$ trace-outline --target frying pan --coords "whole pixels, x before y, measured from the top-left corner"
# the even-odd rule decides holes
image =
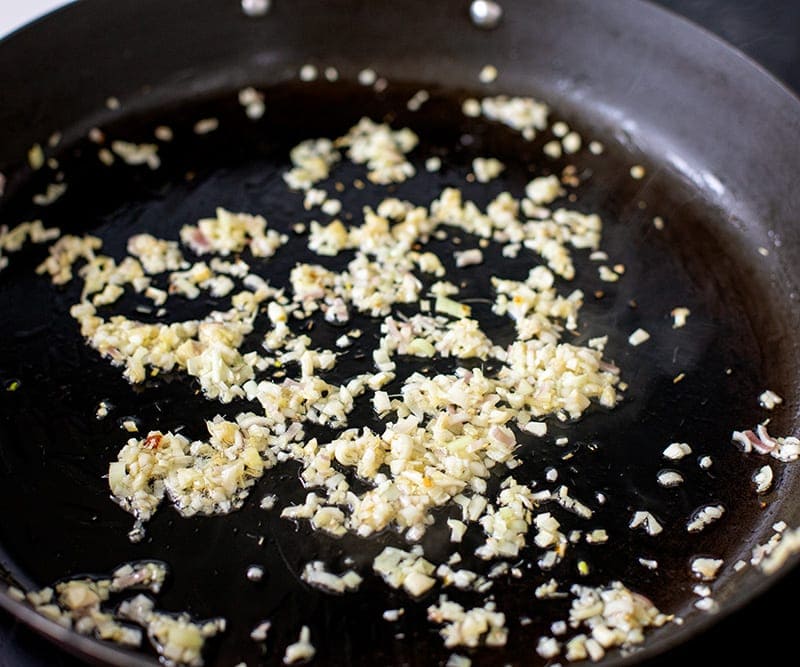
[[[578,490],[605,489],[610,497],[649,504],[678,527],[655,544],[633,535],[614,550],[592,556],[595,577],[618,576],[685,621],[653,632],[642,650],[630,656],[610,653],[609,665],[654,659],[755,598],[775,581],[750,568],[735,574],[729,568],[713,586],[719,614],[696,612],[685,560],[695,552],[724,556],[728,566],[770,536],[775,521],[800,525],[797,470],[776,464],[776,490],[760,502],[748,485],[751,473],[764,461],[741,456],[727,443],[731,427],[750,427],[765,416],[754,400],[767,385],[787,399],[770,422],[773,433],[791,433],[797,424],[797,267],[799,193],[793,185],[800,114],[797,100],[740,55],[665,12],[639,2],[504,2],[505,17],[494,31],[473,27],[463,2],[280,2],[261,20],[242,16],[236,4],[202,0],[101,3],[85,0],[0,42],[0,77],[7,92],[0,110],[0,171],[9,177],[0,212],[4,222],[30,218],[30,194],[44,184],[22,164],[28,148],[56,130],[63,134],[59,157],[71,188],[66,196],[39,216],[69,231],[103,230],[114,245],[140,227],[166,234],[221,203],[261,209],[272,219],[282,217],[275,158],[302,137],[334,133],[363,114],[381,115],[422,86],[434,92],[434,105],[412,120],[426,150],[441,149],[456,171],[481,148],[521,162],[542,160],[503,129],[470,124],[453,111],[466,93],[480,89],[476,73],[489,62],[502,72],[491,91],[530,94],[549,103],[558,117],[608,145],[606,160],[593,163],[585,203],[604,212],[607,245],[629,270],[612,300],[585,306],[591,326],[626,330],[658,320],[679,298],[691,300],[698,327],[675,351],[674,338],[635,353],[623,344],[611,351],[631,384],[630,398],[619,410],[571,425],[575,443],[600,442],[597,451],[576,447],[576,469],[561,469]],[[262,618],[273,618],[275,632],[263,661],[273,664],[304,621],[315,630],[320,664],[436,664],[448,655],[418,608],[373,581],[352,597],[332,598],[304,587],[295,576],[306,560],[339,555],[342,547],[249,505],[231,516],[183,519],[164,507],[148,527],[147,540],[132,546],[126,538],[131,518],[109,501],[102,476],[124,436],[114,419],[95,423],[94,408],[103,398],[152,427],[175,426],[218,409],[192,399],[192,388],[179,382],[155,384],[140,396],[85,347],[64,311],[71,297],[29,277],[39,257],[35,249],[16,257],[0,285],[3,382],[21,382],[0,404],[1,503],[0,546],[5,579],[40,587],[67,575],[108,572],[121,561],[158,557],[171,565],[170,585],[159,600],[164,608],[232,619],[229,633],[209,647],[209,663],[262,660],[246,633]],[[98,125],[113,135],[134,137],[163,119],[184,130],[205,113],[221,117],[220,134],[177,141],[156,174],[103,169],[86,159],[88,130]],[[529,586],[508,579],[494,589],[512,621],[508,648],[475,652],[478,664],[536,664],[531,637],[516,623],[521,614],[538,614]],[[653,481],[665,442],[690,428],[698,449],[714,454],[714,474],[687,467],[684,494],[662,494]],[[1,593],[0,604],[70,651],[102,664],[153,664],[153,657],[135,655],[62,631]],[[689,546],[679,518],[712,497],[727,506],[728,517]],[[234,119],[235,91],[249,84],[268,90],[268,114],[260,129]],[[295,73],[305,63],[337,66],[343,85],[299,85]],[[253,499],[272,489],[297,494],[296,471],[283,470],[260,485]],[[352,84],[366,65],[390,81],[383,97]],[[378,618],[382,608],[408,606],[404,640]],[[602,517],[609,530],[625,534],[631,503]],[[365,565],[391,534],[368,544],[344,541]],[[640,553],[660,560],[658,571],[622,570]],[[429,200],[441,182],[410,183],[407,195]],[[247,564],[263,563],[269,576],[258,586],[244,579]],[[531,467],[541,469],[564,452],[532,452]],[[636,162],[647,165],[648,179],[632,183],[626,170]],[[432,531],[425,546],[446,556],[442,534]],[[656,236],[649,222],[660,213],[668,222],[667,234]],[[672,386],[676,358],[688,377]],[[123,102],[120,112],[103,106],[112,94]],[[64,58],[70,68],[53,68],[53,58]]]

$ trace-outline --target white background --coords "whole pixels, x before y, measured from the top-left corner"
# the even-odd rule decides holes
[[[60,6],[67,4],[73,0],[0,0],[0,38],[34,19]]]

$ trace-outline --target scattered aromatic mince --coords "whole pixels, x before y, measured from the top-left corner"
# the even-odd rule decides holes
[[[560,326],[549,323],[546,314],[565,317],[567,329],[573,326],[581,294],[576,291],[568,302],[555,298],[549,270],[538,266],[517,295],[515,282],[496,282],[501,297],[496,310],[514,317],[523,339],[506,350],[494,349],[465,309],[457,321],[413,318],[406,346],[404,327],[390,318],[386,321],[386,334],[374,356],[379,373],[338,389],[321,415],[324,422],[344,424],[353,398],[368,389],[375,391],[392,376],[394,352],[426,356],[436,352],[449,356],[467,357],[492,355],[506,363],[496,379],[485,378],[476,371],[434,378],[435,384],[428,387],[430,380],[416,375],[406,379],[405,402],[417,415],[436,414],[423,404],[432,388],[450,386],[474,395],[478,407],[484,393],[497,391],[530,408],[536,416],[560,409],[577,418],[594,398],[610,408],[616,401],[616,371],[602,370],[600,353],[557,342]],[[307,412],[325,384],[313,377],[314,368],[329,368],[336,361],[332,353],[308,349],[302,339],[288,336],[286,309],[317,307],[308,297],[320,290],[329,306],[341,307],[346,321],[348,301],[374,316],[388,312],[385,304],[403,297],[392,280],[385,285],[389,291],[357,292],[359,278],[353,275],[346,290],[338,287],[334,277],[330,287],[321,287],[319,270],[300,264],[291,276],[295,294],[294,303],[270,301],[267,310],[275,328],[267,335],[266,346],[273,351],[287,350],[282,359],[299,358],[310,393],[305,399],[297,395],[294,385],[257,383],[253,379],[260,362],[257,354],[243,356],[234,350],[243,336],[252,329],[253,307],[279,295],[262,286],[253,293],[246,291],[234,296],[235,308],[219,322],[220,314],[213,314],[207,321],[170,325],[142,325],[118,319],[105,324],[86,303],[75,307],[74,314],[82,323],[82,331],[99,351],[114,350],[114,363],[125,363],[127,379],[137,383],[145,377],[145,364],[171,370],[178,366],[199,379],[207,397],[226,402],[237,395],[257,399],[266,407],[275,405],[274,392],[288,396],[289,389],[300,399],[301,414]],[[289,438],[274,430],[287,428],[285,415],[247,416],[247,423],[278,436],[253,440],[240,425],[222,420],[208,426],[213,437],[209,443],[191,442],[182,436],[152,432],[144,440],[130,442],[111,469],[110,483],[120,503],[142,520],[148,520],[165,491],[183,513],[231,511],[242,503],[248,487],[280,456],[299,456],[292,443],[303,436],[300,423],[287,431]],[[335,238],[329,228],[313,227],[309,246],[321,254],[337,253],[341,247],[365,247],[366,238],[374,247],[371,253],[381,264],[380,274],[388,277],[401,268],[403,284],[410,287],[409,300],[419,296],[410,268],[392,254],[395,247],[403,247],[444,222],[490,236],[497,215],[490,204],[487,216],[471,214],[472,204],[463,205],[456,190],[446,190],[429,212],[386,199],[376,214],[367,211],[364,227],[346,230],[339,222]],[[382,498],[369,492],[347,513],[334,506],[341,504],[334,493],[326,501],[313,494],[308,509],[285,508],[284,516],[311,518],[313,524],[335,534],[350,529],[365,535],[395,522],[416,538],[423,533],[427,508],[449,502],[466,484],[444,459],[444,469],[431,469],[418,479],[401,475],[391,487],[427,500],[411,513],[390,502],[378,523],[363,510]],[[271,256],[283,239],[264,235],[265,219],[219,210],[216,217],[182,229],[181,240],[197,253],[214,252],[224,255],[248,245],[255,256]],[[495,410],[504,420],[493,424],[478,416],[473,436],[486,443],[462,453],[469,459],[489,455],[477,469],[472,463],[468,475],[486,476],[492,464],[507,461],[516,441],[502,423],[515,417],[513,410]],[[554,394],[534,397],[520,372],[532,378],[571,357],[594,380],[583,388],[554,385]],[[597,244],[599,220],[561,209],[553,215],[560,237],[578,247]],[[341,464],[356,466],[360,475],[376,475],[377,469],[337,453],[352,449],[357,452],[369,441],[371,451],[381,451],[385,435],[348,431],[331,444],[320,447],[320,453],[333,450]],[[340,143],[351,144],[350,156],[357,162],[384,158],[362,156],[378,135],[384,137],[391,153],[395,135],[386,127],[361,121],[354,136]],[[183,266],[175,247],[149,239],[145,251],[136,246],[140,259],[148,258],[151,273],[159,268]],[[433,429],[449,428],[441,420],[422,423],[410,415],[404,419],[404,437],[419,438],[425,453]],[[306,460],[304,476],[316,486],[327,486],[331,472],[320,476],[316,452],[305,449],[301,456]],[[231,429],[241,443],[241,462],[218,458],[225,440],[218,428]],[[225,494],[224,500],[209,502],[189,489],[188,480],[200,480]],[[383,214],[402,221],[410,236],[402,240],[387,233]],[[573,275],[566,248],[558,255],[551,255],[550,265],[564,276]],[[137,330],[136,341],[151,338],[159,347],[130,349],[123,337]],[[212,357],[224,351],[226,371],[209,375],[210,369],[221,367]],[[420,483],[424,489],[441,488],[441,493],[419,495],[411,490]],[[540,360],[532,368],[524,360],[529,350],[536,350]],[[519,309],[506,306],[505,294],[512,294]],[[162,348],[158,341],[168,334],[170,347]],[[527,311],[531,308],[547,307],[536,315]],[[178,462],[178,467],[171,470],[167,460]],[[443,310],[452,316],[459,306]],[[312,421],[318,420],[313,409],[308,414]],[[265,462],[261,459],[268,450],[273,452]],[[361,251],[365,268],[369,255]],[[498,205],[509,201],[500,195]],[[542,341],[527,340],[538,334]],[[190,450],[202,455],[186,456]],[[393,411],[401,406],[389,403]],[[407,467],[410,461],[398,458]]]
[[[725,511],[723,505],[706,505],[695,512],[691,519],[687,525],[687,532],[700,532],[710,524],[720,519],[723,515]]]
[[[685,326],[688,318],[690,314],[690,309],[683,307],[676,307],[671,311],[671,315],[674,321],[673,324],[673,328],[681,328]]]
[[[436,623],[445,625],[440,631],[446,647],[451,648],[458,646],[475,647],[481,644],[488,646],[502,646],[506,644],[508,631],[505,626],[506,620],[504,613],[496,611],[496,605],[492,602],[488,602],[482,607],[477,607],[466,610],[459,604],[450,600],[442,594],[437,605],[431,605],[428,609],[428,619]]]
[[[313,561],[306,565],[301,576],[308,584],[329,592],[338,593],[342,593],[349,591],[357,590],[363,578],[351,569],[342,575],[337,575],[327,571],[325,565],[322,561]]]
[[[657,476],[657,480],[660,485],[668,488],[677,486],[683,483],[684,479],[682,475],[678,472],[673,470],[661,470]]]
[[[772,486],[774,477],[772,469],[769,465],[763,465],[753,476],[753,484],[754,482],[757,494],[763,494],[770,490]]]
[[[292,664],[303,661],[309,661],[314,657],[316,650],[310,641],[310,629],[304,625],[301,629],[298,641],[290,645],[286,648],[283,660],[284,664]]]
[[[409,99],[406,105],[409,111],[418,111],[422,106],[426,102],[430,99],[430,95],[425,89],[420,89]]]
[[[135,421],[131,419],[126,419],[121,423],[121,427],[127,432],[134,433],[138,432],[138,427]]]
[[[606,529],[594,529],[586,534],[586,539],[587,543],[592,544],[602,544],[607,542],[609,538]]]
[[[480,70],[479,77],[480,82],[486,84],[494,82],[498,76],[498,72],[497,68],[492,65],[486,65]]]
[[[224,619],[215,619],[203,622],[193,621],[188,614],[174,615],[156,611],[154,601],[148,596],[141,594],[123,599],[121,603],[112,606],[110,598],[136,590],[145,590],[156,595],[160,593],[167,574],[166,566],[158,562],[142,561],[119,566],[108,579],[71,579],[63,581],[54,587],[25,594],[15,589],[17,599],[28,602],[42,615],[81,634],[88,635],[129,647],[138,647],[142,645],[143,630],[165,665],[199,667],[203,665],[202,650],[206,639],[226,629]]]
[[[596,661],[601,660],[609,649],[616,647],[630,649],[644,641],[644,633],[647,628],[661,626],[673,620],[672,616],[663,614],[647,598],[630,590],[619,582],[612,582],[609,586],[596,588],[574,585],[570,590],[572,597],[568,626],[573,632],[573,636],[562,643],[554,638],[541,637],[537,649],[542,657],[553,658],[562,653],[569,662],[589,659]],[[553,624],[559,632],[553,634],[560,635],[566,632],[567,623],[562,623],[560,628]]]
[[[107,401],[100,401],[96,410],[96,418],[99,420],[103,419],[108,416],[110,411],[114,407]]]
[[[111,145],[111,151],[128,164],[134,166],[146,164],[149,168],[154,170],[160,168],[161,162],[158,153],[158,145],[146,143],[142,144],[136,144],[120,140],[114,140]]]
[[[628,526],[633,529],[637,528],[641,528],[651,536],[655,536],[662,532],[663,528],[659,521],[648,511],[639,510],[635,512]]]
[[[254,641],[258,641],[262,642],[266,640],[269,631],[271,627],[271,621],[263,621],[251,631],[250,636]]]
[[[572,154],[577,152],[581,149],[582,143],[581,137],[577,132],[571,131],[562,139],[562,146],[565,153]]]
[[[262,17],[268,14],[272,6],[272,0],[241,0],[241,4],[242,10],[246,16],[253,18],[258,17]]]
[[[759,567],[761,571],[768,575],[778,571],[792,555],[800,552],[800,527],[788,530],[787,531],[785,524],[773,526],[774,534],[766,543],[757,546],[753,549],[750,564]]]
[[[358,81],[361,85],[366,86],[372,86],[376,82],[377,76],[376,72],[370,68],[366,68],[361,70],[358,74]]]
[[[35,171],[37,171],[43,167],[45,163],[45,157],[44,152],[40,144],[37,143],[32,146],[28,153],[28,162],[31,168]]]
[[[367,164],[368,170],[367,178],[372,182],[383,185],[402,182],[415,175],[414,167],[405,159],[405,155],[415,148],[418,142],[417,136],[408,127],[394,132],[388,124],[378,124],[367,118],[362,118],[360,122],[350,130],[348,134],[337,139],[334,144],[337,148],[348,147],[347,156],[356,164]]]
[[[247,117],[253,120],[259,120],[264,114],[266,109],[264,101],[264,94],[252,87],[248,87],[240,91],[238,95],[238,99],[241,106],[244,107]]]
[[[98,150],[97,156],[100,161],[106,166],[111,166],[115,161],[114,155],[111,151],[106,148],[102,148]]]
[[[328,139],[308,140],[301,143],[291,151],[290,155],[294,168],[284,175],[284,179],[291,189],[308,190],[316,183],[328,177],[333,164],[341,159],[340,153],[335,149],[332,141]]]
[[[521,133],[524,139],[531,140],[536,137],[536,132],[546,130],[549,108],[544,104],[529,97],[511,97],[503,95],[494,97],[487,97],[480,101],[473,100],[465,102],[464,114],[470,116],[482,115],[489,119],[498,121]]]
[[[766,390],[759,395],[759,404],[766,409],[772,410],[783,402],[782,397],[770,390]]]
[[[310,82],[316,80],[318,75],[318,70],[313,64],[307,64],[302,66],[299,72],[299,76],[300,80],[306,82]]]
[[[160,657],[168,665],[188,665],[192,667],[203,665],[202,650],[206,639],[214,636],[225,629],[225,619],[215,619],[201,624],[193,622],[189,616],[184,614],[174,616],[155,611],[153,601],[147,596],[139,595],[131,600],[123,601],[118,610],[119,616],[143,626]]]
[[[106,139],[106,135],[101,129],[97,127],[92,127],[87,134],[87,138],[92,142],[99,145],[105,143]]]
[[[474,118],[481,116],[481,106],[479,101],[473,98],[468,98],[463,102],[462,107],[462,111],[465,116]]]
[[[615,272],[605,265],[599,265],[598,270],[599,278],[605,282],[617,282],[619,279],[619,275]],[[628,338],[631,345],[638,345],[646,341],[649,337],[648,333],[640,329],[639,329]]]
[[[154,136],[159,140],[165,142],[170,142],[173,140],[174,136],[173,130],[168,126],[162,125],[158,125],[154,130]]]
[[[7,253],[14,253],[20,251],[26,243],[42,244],[56,239],[62,234],[58,228],[45,228],[41,220],[20,223],[11,230],[5,225],[0,225],[0,271],[8,264]]]
[[[478,182],[483,183],[487,183],[499,176],[505,168],[502,162],[494,158],[479,158],[474,159],[472,163],[473,174]]]
[[[691,562],[691,568],[693,573],[699,578],[705,581],[713,580],[716,577],[719,570],[723,564],[723,560],[705,557],[696,557]]]
[[[196,226],[188,225],[181,228],[180,233],[183,243],[199,255],[214,253],[225,257],[231,254],[241,252],[246,246],[255,257],[271,257],[280,246],[286,243],[288,237],[268,228],[267,221],[261,216],[254,216],[242,213],[232,213],[218,207],[215,218],[200,219]]]
[[[178,241],[133,234],[121,260],[105,255],[101,238],[66,236],[58,240],[38,270],[60,286],[78,277],[82,292],[71,313],[87,343],[135,385],[166,372],[192,377],[205,399],[225,405],[247,399],[250,410],[207,419],[203,437],[188,436],[150,424],[124,445],[109,466],[108,483],[115,501],[136,519],[130,539],[141,539],[144,525],[165,500],[184,516],[228,513],[240,508],[259,479],[287,460],[299,464],[305,499],[282,507],[281,515],[338,538],[348,534],[364,538],[392,528],[410,543],[406,549],[388,546],[372,561],[372,571],[390,587],[417,599],[448,587],[485,595],[499,577],[524,578],[527,569],[552,570],[575,548],[602,549],[610,534],[593,522],[605,496],[592,490],[586,505],[566,483],[567,472],[551,466],[535,482],[510,476],[520,462],[519,433],[565,447],[571,438],[548,430],[548,423],[578,420],[591,408],[614,409],[625,391],[618,366],[604,356],[607,334],[576,344],[584,292],[567,288],[576,275],[573,253],[589,252],[604,282],[620,282],[626,270],[600,249],[604,221],[571,205],[578,197],[576,171],[533,177],[521,193],[501,192],[484,207],[468,200],[458,187],[442,188],[430,201],[410,202],[393,197],[393,187],[417,176],[416,163],[433,173],[442,169],[441,157],[421,155],[415,132],[365,117],[339,138],[308,138],[291,150],[292,167],[282,175],[290,193],[308,212],[317,209],[330,218],[294,224],[316,260],[294,264],[286,285],[274,285],[250,266],[252,259],[280,258],[289,240],[257,212],[208,211],[209,217],[181,227]],[[545,659],[600,660],[610,648],[641,645],[645,630],[673,620],[618,581],[594,589],[553,580],[536,588],[537,600],[571,597],[570,619],[552,623],[552,636],[539,637],[534,649]],[[507,257],[530,256],[528,276],[505,277],[502,264],[494,266],[486,302],[493,314],[510,322],[517,337],[501,346],[491,338],[441,256],[428,243],[462,232],[479,238],[479,248],[461,244],[449,263],[465,274],[484,263],[491,242]],[[152,601],[142,595],[121,605],[119,614],[145,628],[165,661],[200,665],[203,640],[224,629],[224,621],[201,624],[155,611]],[[466,608],[443,595],[427,611],[447,647],[504,646],[510,631],[499,599]],[[463,102],[464,115],[503,123],[529,140],[548,129],[549,108],[530,98],[500,96]],[[160,308],[179,298],[230,297],[230,306],[186,322],[142,321],[106,311],[126,293],[138,293]],[[455,569],[466,551],[454,551],[446,563],[433,561],[419,544],[440,510],[453,512],[446,522],[452,549],[464,549],[471,532],[480,536],[474,555],[486,570]],[[364,166],[369,184],[387,188],[382,200],[360,211],[348,210],[346,188],[323,183],[345,162]],[[329,594],[355,592],[367,574],[315,559],[302,568],[302,581]],[[324,379],[362,334],[349,322],[357,317],[372,318],[378,333],[359,374],[341,383]],[[744,451],[768,452],[783,461],[800,457],[800,440],[770,437],[763,426],[733,436]],[[585,140],[565,123],[556,122],[544,152],[554,158],[579,152]],[[320,347],[293,325],[319,316],[343,329],[332,350]],[[160,166],[156,145],[113,141],[110,149],[127,164]],[[58,231],[23,226],[0,232],[0,250],[14,251],[10,238],[54,240]],[[482,185],[500,176],[506,166],[495,157],[477,157],[472,162],[473,179]],[[297,642],[285,647],[285,664],[311,659],[316,653],[305,625]],[[256,120],[265,113],[265,94],[246,87],[237,96],[248,118]],[[722,505],[707,505],[690,518],[685,530],[694,534],[723,517]],[[665,528],[650,511],[636,509],[628,525],[656,538]],[[73,584],[66,599],[76,608],[106,600],[89,584]],[[402,357],[453,362],[452,370],[404,372]],[[355,403],[367,400],[380,420],[380,429],[351,422]],[[697,557],[690,569],[705,580],[714,578],[723,561]],[[118,629],[111,620],[105,631],[85,620],[87,630],[132,642],[137,636]],[[764,465],[752,478],[758,494],[773,484],[772,468]],[[800,543],[788,538],[761,562],[776,563]],[[662,469],[656,479],[663,488],[684,483],[680,472]],[[672,443],[662,454],[676,461],[692,452],[686,443]],[[592,561],[570,561],[572,576],[595,574]],[[362,86],[386,87],[371,69],[358,74]],[[216,131],[219,121],[210,117],[194,125],[196,135]],[[689,308],[672,309],[673,329],[685,326]],[[406,104],[417,112],[430,96],[421,89]],[[299,79],[312,82],[321,74],[314,65],[304,65]],[[766,390],[758,401],[772,410],[782,398]],[[645,342],[651,335],[639,328],[627,340],[632,346]],[[264,642],[271,623],[263,621],[250,636]],[[154,134],[159,141],[171,141],[172,129],[159,125]],[[484,84],[495,80],[497,71],[487,65],[479,77]],[[347,256],[346,268],[333,270],[327,258]],[[331,437],[310,437],[309,432],[321,426],[332,428]],[[249,566],[246,578],[261,581],[264,568]],[[259,507],[272,510],[279,498],[263,495]],[[468,665],[470,660],[452,653],[447,665]],[[385,621],[398,621],[401,608],[383,611]],[[640,566],[656,570],[658,561],[638,556]],[[601,155],[602,144],[589,142],[590,153]],[[324,78],[333,82],[339,75],[329,67]],[[636,166],[630,175],[643,178],[644,168]],[[255,350],[245,340],[259,336]],[[136,423],[121,423],[134,434]]]
[[[546,422],[531,421],[526,424],[524,428],[526,432],[537,437],[544,437],[547,433],[547,426]]]
[[[480,249],[471,249],[454,253],[454,256],[456,260],[456,267],[461,268],[483,263],[483,254]]]
[[[663,451],[663,456],[668,459],[673,460],[679,460],[692,453],[691,447],[686,443],[674,442],[667,446]]]
[[[421,549],[417,547],[408,552],[392,547],[387,547],[374,559],[373,568],[391,588],[398,588],[403,587],[412,597],[417,597],[428,591],[435,583],[435,579],[430,576],[435,571],[435,566],[422,557]]]
[[[216,118],[205,118],[196,122],[193,129],[195,134],[202,135],[208,134],[217,130],[219,126],[219,120]]]
[[[543,149],[544,154],[551,158],[556,159],[560,158],[562,154],[562,145],[559,141],[551,140],[544,144]]]
[[[273,494],[268,494],[263,497],[259,505],[260,509],[269,510],[273,509],[274,505],[277,500],[277,496]]]
[[[67,183],[49,183],[44,193],[37,194],[33,196],[33,203],[39,206],[45,207],[50,205],[59,199],[67,190]]]
[[[629,345],[636,346],[640,345],[650,339],[650,334],[645,330],[641,328],[637,328],[628,338]]]
[[[455,653],[450,655],[444,667],[471,667],[472,663],[471,659],[465,656]]]
[[[734,431],[731,436],[732,442],[745,453],[755,452],[761,455],[768,454],[782,462],[791,462],[800,458],[800,439],[793,436],[779,437],[772,437],[763,424],[759,424],[756,428],[755,434],[752,430]]]
[[[404,613],[404,608],[399,608],[397,609],[388,609],[383,612],[382,618],[388,622],[396,622]]]
[[[594,155],[601,155],[604,151],[604,147],[601,142],[595,140],[589,143],[589,148],[590,152]]]

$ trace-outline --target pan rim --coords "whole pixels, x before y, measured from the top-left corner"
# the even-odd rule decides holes
[[[689,637],[696,635],[725,617],[747,605],[751,601],[773,586],[791,570],[796,569],[800,556],[795,554],[776,574],[764,577],[744,595],[733,598],[727,602],[717,615],[705,615],[665,636],[662,641],[647,642],[643,648],[630,656],[625,656],[618,662],[612,659],[608,664],[633,664],[663,653],[670,648],[682,643]],[[800,97],[757,62],[713,33],[672,11],[643,0],[635,0],[634,4],[668,15],[672,21],[678,20],[684,29],[693,30],[705,40],[713,41],[716,48],[735,56],[761,78],[770,82],[780,94],[790,98],[792,104],[800,111]],[[6,590],[0,590],[0,606],[33,628],[38,624],[51,630],[60,626],[40,616],[24,604],[13,600]],[[52,26],[62,12],[79,11],[86,3],[79,2],[58,9],[21,28],[2,40],[6,42],[20,32]],[[70,632],[69,637],[79,639],[81,644],[85,638],[89,644],[101,647],[104,654],[109,645]],[[35,628],[53,638],[54,633]],[[112,646],[111,651],[115,654],[120,650]],[[154,663],[148,660],[140,664],[149,665]]]

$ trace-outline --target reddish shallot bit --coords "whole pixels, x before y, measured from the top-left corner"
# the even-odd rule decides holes
[[[152,450],[158,449],[161,443],[163,436],[160,432],[151,432],[145,439],[143,444],[143,448],[147,449]]]
[[[196,228],[191,234],[189,244],[198,250],[200,254],[211,251],[211,245],[208,239],[202,231]]]
[[[776,437],[771,436],[763,424],[758,424],[755,434],[752,430],[734,431],[731,436],[732,442],[738,446],[745,453],[749,453],[754,450],[761,455],[768,454],[781,461],[786,462],[797,460],[800,456],[800,439],[792,436]]]
[[[746,430],[744,431],[734,431],[732,435],[732,441],[740,447],[744,453],[750,453],[754,448],[761,453],[767,453],[771,450],[764,447],[760,440],[752,430]]]
[[[761,453],[767,453],[772,451],[780,445],[773,437],[769,435],[766,428],[763,424],[759,424],[757,427],[758,438],[763,444],[764,451]]]
[[[599,368],[604,371],[617,375],[620,373],[620,368],[614,364],[603,360],[599,361]]]
[[[499,442],[508,447],[512,447],[516,444],[516,440],[512,431],[507,428],[499,427],[501,426],[493,425],[488,432],[488,437]]]

